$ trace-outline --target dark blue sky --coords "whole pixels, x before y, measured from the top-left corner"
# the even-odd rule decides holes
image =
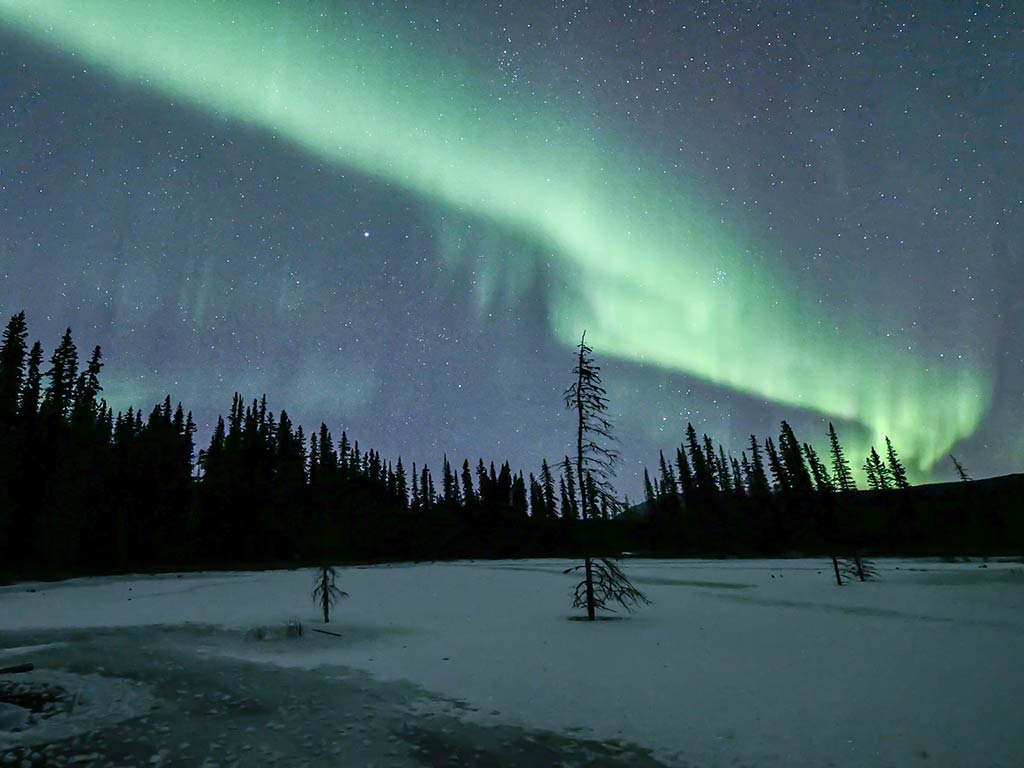
[[[528,472],[568,451],[573,428],[560,399],[572,368],[571,350],[551,332],[549,286],[573,279],[544,248],[458,209],[295,147],[265,128],[175,99],[0,23],[0,311],[27,311],[32,335],[51,351],[65,325],[72,325],[80,346],[103,345],[107,394],[118,407],[148,406],[168,393],[194,411],[202,428],[228,407],[232,393],[261,394],[308,428],[323,421],[394,458],[440,465],[440,456],[508,459]],[[926,367],[954,359],[990,384],[990,397],[972,433],[951,447],[977,477],[1019,470],[1024,456],[1024,270],[1022,266],[1024,49],[1022,18],[1015,5],[957,3],[887,6],[877,3],[773,4],[753,9],[730,3],[470,3],[391,4],[370,12],[432,44],[447,67],[472,67],[525,103],[551,105],[660,169],[659,176],[698,195],[706,213],[758,245],[759,268],[799,277],[791,301],[814,302],[822,316],[856,317]],[[688,420],[738,452],[747,433],[770,434],[785,417],[803,439],[821,441],[830,415],[620,355],[603,361],[626,459],[622,488],[636,495],[641,464],[655,465],[658,449],[675,450]],[[534,269],[513,268],[494,253],[526,254]],[[496,288],[483,310],[472,298],[483,279]],[[834,416],[845,435],[864,431],[857,420]],[[879,387],[900,389],[882,366]],[[308,6],[335,15],[339,6],[321,1]],[[934,475],[949,478],[952,467],[940,462]],[[727,358],[730,334],[716,340]]]

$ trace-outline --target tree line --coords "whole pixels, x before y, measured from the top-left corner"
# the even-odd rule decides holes
[[[193,414],[168,396],[146,413],[132,408],[116,414],[101,396],[102,350],[96,346],[83,367],[70,328],[47,359],[38,340],[29,348],[25,313],[10,318],[0,342],[0,570],[19,572],[79,572],[151,567],[320,560],[326,556],[370,559],[573,552],[573,526],[587,515],[606,522],[611,516],[608,497],[581,493],[569,458],[554,468],[543,460],[537,476],[480,459],[454,464],[444,455],[437,478],[431,467],[388,460],[343,432],[337,440],[325,423],[308,435],[284,410],[272,411],[265,396],[249,401],[235,393],[227,416],[218,419],[208,446],[196,450]]]
[[[633,521],[639,535],[648,535],[647,547],[682,553],[755,555],[812,552],[857,558],[864,552],[883,554],[952,554],[968,552],[1019,551],[1024,544],[1024,516],[1017,508],[1024,493],[1024,476],[1016,475],[974,483],[956,457],[950,457],[962,482],[913,487],[893,442],[886,435],[882,452],[872,445],[861,465],[868,488],[860,490],[834,424],[827,425],[828,453],[824,459],[809,442],[801,442],[785,419],[776,440],[770,436],[761,441],[753,434],[738,458],[689,424],[672,462],[661,452],[654,477],[645,469],[643,515]]]
[[[775,554],[793,550],[941,548],[969,528],[978,547],[1020,535],[1018,518],[979,517],[967,497],[921,504],[891,443],[886,441],[885,458],[872,448],[865,469],[875,500],[861,500],[834,428],[829,433],[832,448],[829,466],[784,423],[778,442],[754,440],[738,459],[690,426],[672,464],[662,454],[655,480],[645,472],[646,503],[629,510],[609,490],[601,470],[608,456],[591,452],[584,466],[566,456],[556,462],[541,461],[536,475],[499,463],[442,458],[436,478],[431,467],[388,460],[342,431],[337,439],[325,423],[308,435],[284,410],[272,411],[265,396],[249,400],[235,393],[227,415],[218,419],[208,445],[197,450],[192,414],[168,396],[147,411],[114,412],[101,395],[102,350],[94,346],[83,365],[70,328],[47,358],[39,341],[30,346],[24,312],[11,316],[0,341],[0,571],[22,575],[112,571],[147,568],[315,562],[334,557],[359,560],[560,555],[629,551],[669,554]]]

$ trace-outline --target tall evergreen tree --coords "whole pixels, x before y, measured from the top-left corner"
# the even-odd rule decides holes
[[[100,371],[103,366],[101,348],[96,345],[85,370],[80,373],[76,381],[72,406],[72,417],[74,421],[84,424],[94,422],[101,406],[97,399],[102,389],[99,380]],[[184,417],[180,426],[184,429]]]
[[[51,357],[49,370],[43,375],[48,376],[49,382],[44,391],[42,410],[50,417],[66,418],[69,416],[73,402],[75,384],[78,376],[78,360],[77,349],[73,341],[71,329],[68,327],[58,346]]]
[[[24,311],[11,317],[4,330],[0,344],[0,433],[14,425],[18,411],[24,380],[27,351],[27,327]]]
[[[319,485],[321,477],[321,458],[318,434],[314,431],[310,436],[310,446],[308,456],[309,467],[308,472],[310,485],[315,488]],[[230,440],[231,429],[229,425],[229,438]]]
[[[286,411],[282,409],[277,431],[277,437],[275,471],[283,496],[291,503],[296,503],[306,482],[305,465],[305,445],[304,436],[296,432]],[[223,419],[219,419],[219,428],[223,434],[224,424]]]
[[[513,477],[510,490],[510,506],[515,519],[521,520],[527,518],[528,514],[528,498],[525,480],[521,471]]]
[[[347,432],[343,430],[338,446],[338,467],[343,477],[347,478],[352,474],[351,469],[351,446],[348,439]]]
[[[443,457],[442,482],[442,496],[445,506],[450,509],[456,507],[457,480],[452,470],[446,454]]]
[[[496,486],[496,498],[499,506],[503,508],[507,508],[511,506],[514,480],[510,466],[506,460],[502,465],[497,477]]]
[[[424,510],[429,510],[435,507],[437,499],[436,490],[428,467],[425,463],[421,469],[420,486],[421,502]]]
[[[688,424],[686,432],[686,442],[693,473],[694,485],[703,495],[712,494],[716,489],[715,479],[710,466],[711,457],[705,455],[692,424]]]
[[[540,474],[539,483],[541,490],[545,516],[550,517],[555,517],[557,512],[555,495],[554,480],[549,466],[545,458],[543,459]]]
[[[568,520],[573,519],[572,503],[570,500],[564,475],[559,476],[560,513],[563,520]]]
[[[656,501],[656,495],[647,469],[645,466],[644,473],[643,484],[645,501],[652,509]]]
[[[529,476],[529,505],[531,518],[536,519],[543,518],[547,516],[541,487],[532,471]]]
[[[680,488],[684,496],[693,492],[693,475],[686,453],[684,444],[679,446],[676,451],[676,467],[677,465]]]
[[[827,469],[821,461],[813,447],[809,443],[804,443],[803,448],[804,454],[817,490],[820,492],[832,492],[835,488]]]
[[[43,351],[40,343],[36,341],[30,350],[19,409],[19,416],[22,421],[29,421],[35,418],[39,411],[42,392],[42,371]]]
[[[785,468],[790,488],[794,492],[805,494],[810,493],[812,489],[812,483],[811,476],[804,461],[804,453],[791,427],[784,419],[781,424],[778,450]]]
[[[412,472],[412,484],[411,491],[410,510],[415,512],[421,510],[423,506],[418,476],[415,463],[413,463]]]
[[[770,436],[766,441],[765,448],[768,457],[769,465],[773,478],[773,485],[776,491],[783,492],[789,491],[791,487],[788,475],[783,462]]]
[[[868,487],[871,490],[878,490],[880,487],[879,479],[874,465],[869,454],[862,466],[862,468],[866,476]]]
[[[750,443],[751,459],[749,464],[748,481],[751,496],[756,499],[764,500],[769,498],[771,489],[765,470],[760,447],[755,435],[750,435]]]
[[[400,509],[404,510],[408,508],[409,500],[409,491],[408,480],[401,457],[399,457],[396,464],[395,471],[395,481],[394,486],[396,499],[398,502]]]
[[[325,423],[321,423],[319,444],[320,460],[319,466],[322,474],[327,478],[332,478],[338,467],[338,458],[333,443],[332,435]]]
[[[573,466],[568,456],[566,456],[562,464],[563,477],[565,482],[566,490],[566,495],[569,501],[569,512],[568,519],[572,520],[576,520],[580,519],[580,509],[577,496]],[[563,506],[562,513],[563,519],[567,517],[564,505]]]
[[[463,464],[461,473],[462,493],[464,505],[467,510],[473,510],[477,507],[478,500],[474,489],[470,465],[467,458]]]
[[[478,499],[479,503],[482,508],[489,508],[492,504],[492,483],[486,469],[482,459],[480,457],[476,470],[478,485]]]
[[[828,431],[830,443],[830,450],[832,458],[832,469],[833,483],[838,491],[843,492],[856,490],[856,486],[850,466],[845,456],[833,424],[830,422]]]
[[[675,474],[670,463],[666,461],[663,451],[659,451],[660,481],[661,500],[663,505],[669,510],[673,510],[678,506],[679,496],[679,488]]]
[[[889,490],[892,486],[889,471],[873,445],[865,462],[864,469],[868,479],[869,487],[873,490]]]
[[[713,490],[717,489],[722,491],[721,480],[718,469],[718,464],[712,440],[708,434],[703,434],[704,455],[706,462],[708,472],[710,476],[710,484],[709,488]]]
[[[905,468],[899,459],[898,455],[892,444],[890,438],[886,435],[885,440],[887,452],[887,464],[893,483],[897,489],[905,489],[910,486]]]
[[[724,450],[723,446],[719,443],[717,463],[717,475],[719,479],[719,484],[723,493],[730,494],[734,493],[731,475],[731,467]]]
[[[731,457],[733,491],[737,496],[742,498],[747,496],[747,491],[744,486],[743,475],[739,461],[735,457]]]

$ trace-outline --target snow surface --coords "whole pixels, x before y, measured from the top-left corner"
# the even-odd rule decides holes
[[[215,625],[230,631],[282,626],[290,618],[304,621],[306,637],[263,643],[218,642],[214,632],[193,652],[308,670],[332,664],[366,672],[379,681],[408,681],[437,696],[415,703],[478,723],[512,725],[639,745],[670,766],[1024,766],[1024,565],[1011,562],[877,561],[879,581],[834,586],[828,561],[623,561],[627,572],[654,604],[624,618],[594,624],[572,620],[569,595],[575,577],[562,574],[570,561],[534,560],[340,568],[338,584],[352,596],[340,603],[328,629],[344,636],[338,639],[309,632],[323,626],[309,597],[313,573],[309,570],[81,579],[55,584],[22,584],[0,589],[0,645],[5,632],[180,625]]]

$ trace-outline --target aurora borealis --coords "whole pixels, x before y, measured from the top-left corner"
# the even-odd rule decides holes
[[[22,309],[50,336],[69,322],[83,341],[108,348],[107,395],[115,404],[144,404],[168,391],[204,415],[223,410],[234,388],[300,406],[299,421],[329,420],[397,456],[507,454],[527,466],[563,452],[558,413],[570,347],[583,329],[603,359],[632,461],[677,444],[686,421],[735,444],[788,418],[805,438],[821,442],[828,419],[837,421],[854,456],[889,435],[919,477],[953,449],[980,475],[1020,468],[1024,374],[1020,300],[1021,258],[1021,18],[1011,10],[953,4],[925,15],[846,2],[819,13],[798,5],[754,13],[723,3],[694,9],[652,2],[625,9],[616,4],[429,3],[412,10],[394,3],[0,0],[5,102],[0,308]]]

